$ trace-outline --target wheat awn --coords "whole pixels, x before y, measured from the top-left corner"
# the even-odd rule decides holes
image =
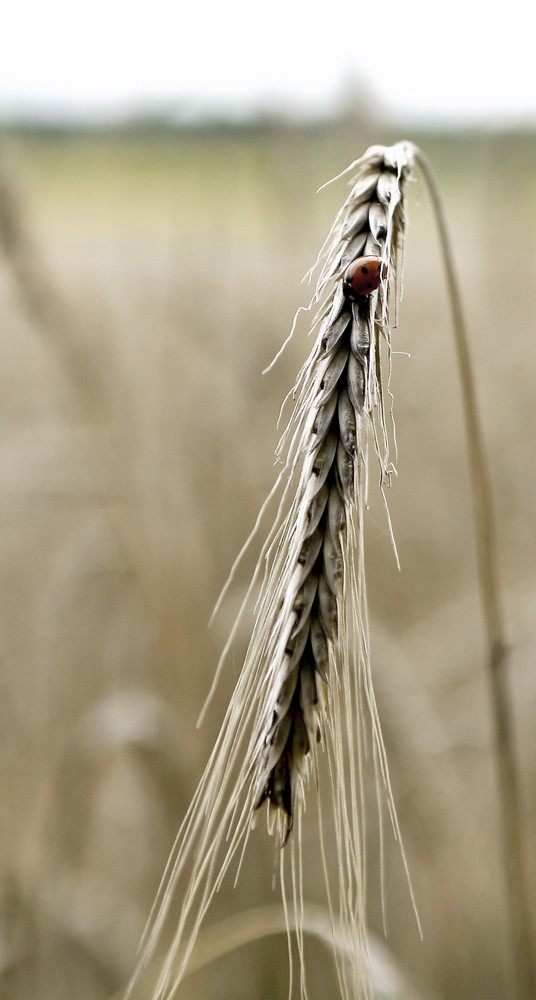
[[[283,462],[283,493],[276,521],[260,556],[264,569],[253,632],[243,668],[212,755],[180,831],[143,942],[141,966],[155,950],[174,895],[183,893],[179,922],[154,993],[154,1000],[171,999],[180,983],[204,915],[233,858],[242,856],[259,808],[267,802],[269,823],[281,848],[290,840],[289,851],[280,850],[281,877],[285,899],[286,858],[289,853],[294,912],[303,912],[300,842],[306,783],[313,770],[318,784],[317,744],[326,746],[330,772],[332,819],[338,851],[338,885],[331,886],[323,837],[323,812],[318,798],[321,847],[329,905],[354,944],[354,971],[338,963],[341,996],[366,997],[365,879],[362,847],[364,815],[362,765],[370,742],[378,787],[385,792],[396,835],[397,825],[371,680],[364,569],[363,530],[370,444],[377,455],[381,493],[392,474],[386,401],[390,372],[390,323],[396,316],[399,265],[405,230],[404,190],[412,169],[412,145],[403,142],[389,148],[374,146],[348,169],[355,171],[350,192],[317,259],[319,275],[314,296],[316,341],[295,385],[293,412],[277,453]],[[360,256],[381,258],[378,287],[356,295],[345,269]],[[295,928],[300,959],[302,997],[307,995],[299,919]]]

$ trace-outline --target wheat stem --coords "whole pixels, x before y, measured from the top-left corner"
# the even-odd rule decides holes
[[[533,1000],[536,995],[536,967],[532,948],[531,919],[524,862],[519,781],[512,719],[511,698],[507,677],[508,653],[500,588],[499,561],[489,473],[476,394],[474,374],[449,233],[437,182],[429,162],[419,148],[414,146],[414,157],[421,169],[430,192],[437,221],[450,298],[462,396],[474,513],[474,525],[480,590],[488,642],[488,669],[496,755],[511,945],[510,991],[514,1000]]]

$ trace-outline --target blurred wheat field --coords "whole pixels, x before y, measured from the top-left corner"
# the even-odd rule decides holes
[[[246,622],[213,705],[201,730],[194,725],[256,557],[248,556],[212,629],[209,614],[273,481],[278,409],[308,351],[306,316],[275,370],[262,376],[311,291],[299,282],[314,260],[346,190],[343,180],[315,196],[316,189],[384,135],[345,126],[330,130],[276,129],[196,134],[17,134],[4,141],[4,207],[22,234],[18,258],[5,234],[0,268],[0,374],[2,753],[0,996],[15,1000],[103,1000],[119,990],[131,971],[139,938],[174,838],[215,737],[248,640]],[[373,502],[367,528],[367,564],[375,686],[403,835],[424,934],[419,940],[398,847],[386,839],[387,946],[426,997],[489,1000],[502,997],[506,932],[483,634],[475,568],[466,457],[449,313],[433,220],[423,185],[411,192],[400,323],[394,334],[393,383],[399,470],[388,497],[402,569],[397,571],[383,510]],[[533,432],[536,416],[533,284],[536,271],[536,145],[533,135],[412,135],[434,165],[444,196],[462,281],[493,481],[506,606],[529,872],[536,887],[535,555]],[[287,941],[275,936],[220,959],[185,980],[179,995],[187,1000],[274,1000],[288,996]],[[272,844],[259,825],[237,888],[228,880],[217,897],[210,921],[274,901]],[[382,936],[378,833],[370,810],[368,912],[372,931]],[[336,976],[329,953],[309,945],[311,1000],[336,996]],[[306,838],[306,898],[317,902],[317,846]]]

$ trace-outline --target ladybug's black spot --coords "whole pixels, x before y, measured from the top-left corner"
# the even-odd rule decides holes
[[[364,274],[368,274],[368,268],[365,266],[364,265],[361,269],[361,273]]]

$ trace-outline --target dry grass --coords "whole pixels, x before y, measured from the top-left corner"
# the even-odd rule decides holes
[[[128,977],[137,941],[171,843],[210,748],[233,683],[228,676],[201,732],[193,724],[203,702],[226,633],[253,566],[247,563],[213,632],[206,627],[216,596],[272,482],[276,411],[305,353],[301,331],[274,373],[261,379],[305,293],[298,285],[340,196],[327,189],[310,211],[312,190],[352,157],[348,146],[308,159],[310,174],[292,171],[282,138],[230,148],[225,179],[209,170],[214,149],[198,148],[207,183],[191,186],[193,149],[167,151],[164,185],[156,151],[131,162],[129,186],[112,183],[117,162],[104,148],[77,158],[70,147],[22,148],[22,205],[51,279],[86,331],[95,328],[115,358],[107,421],[72,414],[70,386],[43,334],[23,311],[10,268],[2,266],[2,422],[3,765],[3,992],[11,998],[105,998]],[[390,761],[394,792],[425,936],[424,947],[417,937],[397,847],[386,842],[386,897],[390,948],[419,981],[445,999],[502,997],[503,913],[495,787],[489,760],[490,737],[461,424],[439,260],[429,252],[435,242],[423,195],[412,213],[406,256],[403,320],[394,340],[400,474],[388,498],[402,567],[398,574],[380,504],[367,515],[368,578],[375,688]],[[510,138],[504,150],[499,141],[428,148],[446,193],[479,363],[479,379],[499,522],[524,792],[526,845],[535,820],[533,731],[534,474],[526,459],[534,421],[530,280],[536,254],[531,218],[534,181],[521,144]],[[184,982],[180,996],[236,1000],[287,995],[288,962],[284,943],[276,939],[229,956]],[[272,845],[259,828],[237,890],[226,888],[215,901],[214,919],[272,899]],[[165,704],[167,748],[154,746],[153,731],[127,700],[118,718],[134,716],[138,730],[117,727],[117,739],[105,739],[103,707],[111,696],[139,690]],[[334,972],[307,942],[311,997],[335,995]],[[377,830],[367,833],[370,924],[379,931]],[[317,843],[304,837],[304,893],[317,902]],[[210,190],[210,207],[195,213],[197,189]],[[100,367],[101,339],[85,340]],[[55,167],[70,158],[59,185]]]

